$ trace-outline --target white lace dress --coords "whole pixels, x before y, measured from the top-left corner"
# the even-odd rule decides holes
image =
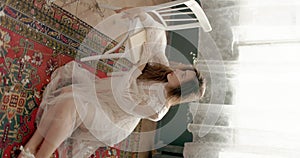
[[[110,78],[99,78],[92,73],[83,68],[80,63],[73,61],[57,69],[51,76],[51,81],[45,90],[38,115],[41,116],[38,120],[38,129],[44,137],[47,132],[47,123],[56,118],[46,117],[49,112],[57,112],[67,104],[72,104],[75,108],[69,111],[72,121],[72,129],[69,133],[69,137],[59,148],[60,158],[68,152],[70,145],[66,141],[72,140],[73,144],[73,152],[72,157],[85,157],[89,155],[89,151],[93,151],[100,146],[111,146],[120,142],[130,135],[141,119],[145,118],[155,121],[160,120],[167,112],[169,108],[165,106],[166,100],[165,98],[164,83],[153,83],[137,82],[137,78],[141,73],[137,66],[148,61],[161,63],[167,65],[169,64],[165,55],[166,39],[165,32],[160,24],[154,21],[150,16],[143,13],[139,16],[144,16],[145,20],[141,23],[145,26],[147,42],[143,44],[143,48],[141,57],[139,63],[132,68],[126,75],[109,77]],[[59,120],[63,123],[64,119]]]

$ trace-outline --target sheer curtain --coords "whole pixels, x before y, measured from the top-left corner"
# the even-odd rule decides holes
[[[263,1],[257,0],[230,0],[226,1],[214,0],[206,1],[202,1],[206,12],[212,24],[214,31],[210,34],[217,46],[222,57],[222,61],[202,58],[200,48],[199,65],[209,78],[208,93],[200,103],[190,103],[190,110],[194,118],[193,123],[188,125],[188,130],[193,133],[193,142],[186,143],[184,149],[184,157],[223,158],[300,158],[300,127],[298,122],[300,119],[299,95],[300,81],[300,3],[295,0],[267,0]],[[224,101],[217,102],[213,102],[213,97],[220,97],[216,95],[213,96],[211,88],[213,88],[212,77],[217,77],[219,81],[225,83],[219,90],[225,93]],[[223,72],[217,71],[207,68],[207,65],[218,67],[223,67]],[[217,121],[213,124],[206,124],[209,117],[218,117]],[[209,127],[209,132],[203,136],[200,132]],[[219,111],[208,111],[212,107],[223,110]]]

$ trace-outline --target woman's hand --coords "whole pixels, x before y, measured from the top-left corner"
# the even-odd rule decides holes
[[[140,71],[144,71],[143,70],[145,67],[147,63],[141,65],[139,65],[138,68]]]
[[[117,13],[120,13],[126,10],[133,8],[134,7],[124,7],[122,8],[117,10],[113,10]]]
[[[169,64],[172,69],[189,69],[193,68],[193,65],[189,64],[184,64],[179,62],[169,61]]]
[[[142,15],[140,14],[144,13],[144,10],[138,7],[124,7],[124,8],[116,10],[113,10],[117,13],[121,13],[122,12],[124,13],[123,17],[128,17],[126,18],[132,19],[137,18],[135,17]],[[142,17],[144,17],[143,15]]]

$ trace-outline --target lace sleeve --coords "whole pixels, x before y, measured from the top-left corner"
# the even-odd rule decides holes
[[[167,42],[165,28],[164,26],[153,19],[149,14],[145,13],[140,13],[139,16],[144,27],[146,32],[146,42],[143,47],[143,56],[141,57],[144,57],[142,62],[146,63],[147,62],[157,62],[168,66],[170,64],[169,63],[165,54],[165,50],[167,45]]]
[[[162,119],[168,111],[169,108],[166,105],[166,101],[164,91],[164,85],[159,83],[157,84],[153,84],[150,86],[148,86],[142,87],[143,91],[146,91],[142,98],[143,98],[143,102],[139,102],[141,103],[134,107],[133,112],[138,114],[142,116],[142,118],[144,118],[148,119],[152,121],[158,121]]]
[[[122,82],[113,81],[112,85],[114,97],[118,105],[123,111],[136,117],[142,118],[146,118],[150,120],[157,121],[161,119],[165,114],[167,110],[163,108],[165,108],[166,100],[164,94],[164,86],[161,84],[157,84],[149,87],[142,86],[136,82],[136,78],[142,73],[139,70],[132,68],[126,76],[123,77]]]

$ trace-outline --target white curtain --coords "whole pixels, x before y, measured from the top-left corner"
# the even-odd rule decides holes
[[[210,34],[216,43],[223,60],[218,61],[213,61],[202,58],[200,49],[199,67],[204,69],[211,78],[209,78],[208,93],[201,103],[190,103],[190,109],[194,119],[192,124],[189,124],[188,129],[193,135],[193,142],[186,143],[184,149],[184,157],[207,158],[296,158],[300,157],[300,128],[299,124],[300,116],[300,103],[299,99],[300,77],[300,1],[292,0],[267,0],[263,1],[257,0],[234,0],[222,1],[216,0],[202,1],[202,2],[208,17],[211,21],[214,31]],[[219,91],[223,91],[225,95],[223,102],[213,102],[213,97],[220,97],[212,93],[218,93],[211,90],[214,86],[212,77],[220,77],[223,73],[223,77],[216,79],[224,83],[223,87],[219,87]],[[213,71],[216,69],[206,68],[208,64],[211,67],[223,67],[223,72]],[[213,117],[217,117],[215,124],[207,124],[207,120]],[[209,129],[209,132],[203,136],[202,129]],[[219,112],[208,109],[213,107],[216,109],[223,109]]]

